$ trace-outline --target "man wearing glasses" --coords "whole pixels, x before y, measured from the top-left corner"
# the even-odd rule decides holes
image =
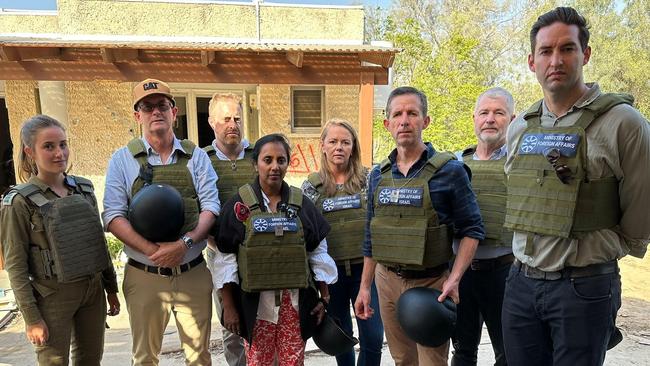
[[[102,216],[106,230],[112,233],[125,244],[124,251],[129,258],[124,275],[123,290],[128,310],[133,341],[132,352],[132,365],[157,365],[164,331],[173,312],[188,365],[211,365],[209,347],[212,281],[202,255],[208,233],[220,209],[216,184],[217,176],[206,153],[188,140],[178,140],[171,129],[177,113],[174,99],[167,84],[156,79],[148,79],[137,84],[133,91],[134,117],[142,127],[143,137],[134,139],[113,154],[108,166]],[[131,200],[140,188],[150,183],[164,183],[174,186],[183,196],[186,205],[184,230],[174,242],[158,243],[147,240],[133,229],[127,214]]]

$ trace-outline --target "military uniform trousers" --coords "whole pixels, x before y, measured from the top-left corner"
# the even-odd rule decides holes
[[[129,265],[125,266],[123,289],[129,317],[133,342],[132,351],[133,355],[132,364],[136,366],[158,366],[164,331],[172,314],[174,315],[187,365],[198,366],[212,365],[209,347],[212,311],[211,305],[212,282],[210,273],[203,262],[186,272],[173,276],[164,276],[147,272]]]
[[[619,272],[574,278],[568,276],[552,280],[529,278],[523,269],[513,265],[507,278],[502,317],[506,357],[509,365],[544,366],[594,366],[603,364],[609,339],[615,329],[615,320],[617,312],[621,305],[621,285]]]
[[[222,327],[222,336],[225,361],[230,366],[246,366],[246,356],[243,338],[229,331],[224,327]],[[220,321],[221,321],[223,308],[220,295],[218,293],[217,289],[214,289],[213,294],[213,299],[216,311]],[[215,251],[209,247],[206,247],[207,257],[207,265],[211,273],[214,271],[214,265]]]
[[[47,286],[49,281],[58,289],[44,297],[36,290],[37,305],[49,332],[49,338],[44,346],[35,346],[38,364],[42,366],[57,366],[69,364],[69,355],[72,354],[72,365],[79,366],[99,366],[103,353],[105,324],[107,307],[100,273],[85,279],[65,284],[55,283],[56,280],[39,281],[41,285]]]
[[[418,344],[410,339],[402,330],[397,319],[397,303],[402,293],[413,287],[427,287],[441,290],[443,282],[449,277],[448,269],[436,277],[412,279],[401,277],[381,264],[377,264],[375,274],[375,281],[378,291],[381,316],[390,352],[396,366],[446,366],[449,352],[449,341],[438,347],[428,347]]]

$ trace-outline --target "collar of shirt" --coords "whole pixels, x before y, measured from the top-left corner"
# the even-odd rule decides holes
[[[183,148],[181,144],[179,139],[174,136],[173,139],[173,145],[172,152],[169,157],[167,162],[161,162],[165,164],[173,163],[173,159],[175,155],[175,151],[179,151],[186,154],[188,153]],[[154,150],[147,140],[143,136],[141,139],[143,142],[145,147],[145,151],[147,151],[147,156],[155,155],[156,156],[160,156],[160,154]]]
[[[418,173],[423,164],[424,164],[435,154],[435,150],[430,142],[425,142],[426,149],[422,153],[420,157],[410,168],[406,176],[408,178]],[[388,159],[390,160],[391,164],[392,173],[401,175],[401,174],[396,163],[397,153],[397,149],[395,149],[389,154]]]
[[[218,148],[216,144],[216,140],[213,140],[212,145],[215,150],[216,155],[219,160],[224,160],[229,161],[230,159]],[[245,155],[245,149],[249,147],[250,146],[250,142],[246,139],[242,139],[241,144],[243,148],[242,149],[238,156],[237,160],[241,160],[244,159]]]
[[[506,156],[507,154],[507,149],[506,145],[503,145],[492,153],[492,154],[488,160],[498,160]],[[473,160],[480,160],[476,152],[473,155]]]
[[[28,182],[37,186],[42,192],[46,192],[49,191],[53,193],[55,192],[45,183],[39,178],[36,176],[32,176],[29,180]],[[76,184],[74,180],[66,174],[65,176],[64,183],[68,189],[70,191],[74,191]]]
[[[587,90],[574,104],[567,112],[563,117],[571,113],[592,103],[601,93],[598,83],[587,83]],[[548,109],[545,100],[544,100],[542,104],[542,112],[543,116],[555,119],[562,118],[557,116]]]

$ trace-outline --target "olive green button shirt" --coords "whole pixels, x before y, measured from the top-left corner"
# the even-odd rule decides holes
[[[16,194],[9,200],[9,193],[2,203],[0,211],[0,242],[2,246],[7,270],[14,295],[25,321],[29,325],[36,323],[42,319],[34,294],[34,290],[44,297],[56,292],[61,285],[54,279],[37,279],[32,277],[34,269],[30,267],[30,247],[38,246],[44,249],[49,247],[43,224],[43,219],[37,207],[32,204],[20,194]],[[107,293],[117,293],[118,289],[115,271],[111,263],[108,269],[102,272],[102,281]],[[47,199],[52,200],[59,198],[46,184],[36,177],[32,177],[29,182],[39,187]],[[69,191],[74,192],[73,188],[69,186]],[[31,261],[40,260],[39,257]]]
[[[535,235],[533,239],[533,250],[531,255],[524,254],[527,236],[526,232],[515,232],[513,240],[513,253],[521,262],[545,271],[556,271],[569,266],[579,267],[613,260],[629,254],[641,258],[645,255],[650,237],[650,190],[646,188],[650,179],[650,124],[637,110],[625,103],[614,107],[592,122],[586,131],[588,168],[587,174],[590,179],[616,177],[619,183],[620,206],[622,215],[619,225],[612,230],[606,229],[590,232],[582,239],[569,239],[543,235]],[[595,100],[601,94],[598,84],[588,84],[589,89],[564,116],[557,117],[549,111],[544,102],[540,124],[545,127],[572,126],[581,115],[583,108]],[[510,124],[507,136],[508,156],[505,166],[506,175],[510,172],[517,145],[527,125],[522,113]]]

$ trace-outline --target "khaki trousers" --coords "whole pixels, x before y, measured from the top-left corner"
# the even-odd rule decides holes
[[[105,322],[107,307],[100,273],[89,278],[71,283],[57,284],[57,291],[44,297],[37,295],[37,305],[48,328],[49,336],[47,343],[42,346],[35,346],[39,366],[65,366],[69,364],[69,355],[72,354],[72,365],[79,366],[99,366],[103,354]]]
[[[400,295],[407,290],[414,287],[424,287],[440,289],[450,273],[446,270],[440,277],[419,279],[405,279],[388,270],[385,266],[378,264],[376,268],[375,279],[379,297],[380,311],[390,352],[396,366],[446,366],[449,352],[449,341],[441,346],[433,348],[420,345],[410,339],[403,331],[398,323],[396,308]]]
[[[158,365],[164,332],[172,312],[175,318],[181,344],[185,354],[187,365],[202,366],[211,365],[211,357],[209,351],[212,312],[211,305],[212,282],[210,274],[203,262],[188,271],[177,276],[166,277],[141,270],[130,265],[126,265],[123,286],[123,290],[128,311],[133,341],[132,354],[132,365]]]

